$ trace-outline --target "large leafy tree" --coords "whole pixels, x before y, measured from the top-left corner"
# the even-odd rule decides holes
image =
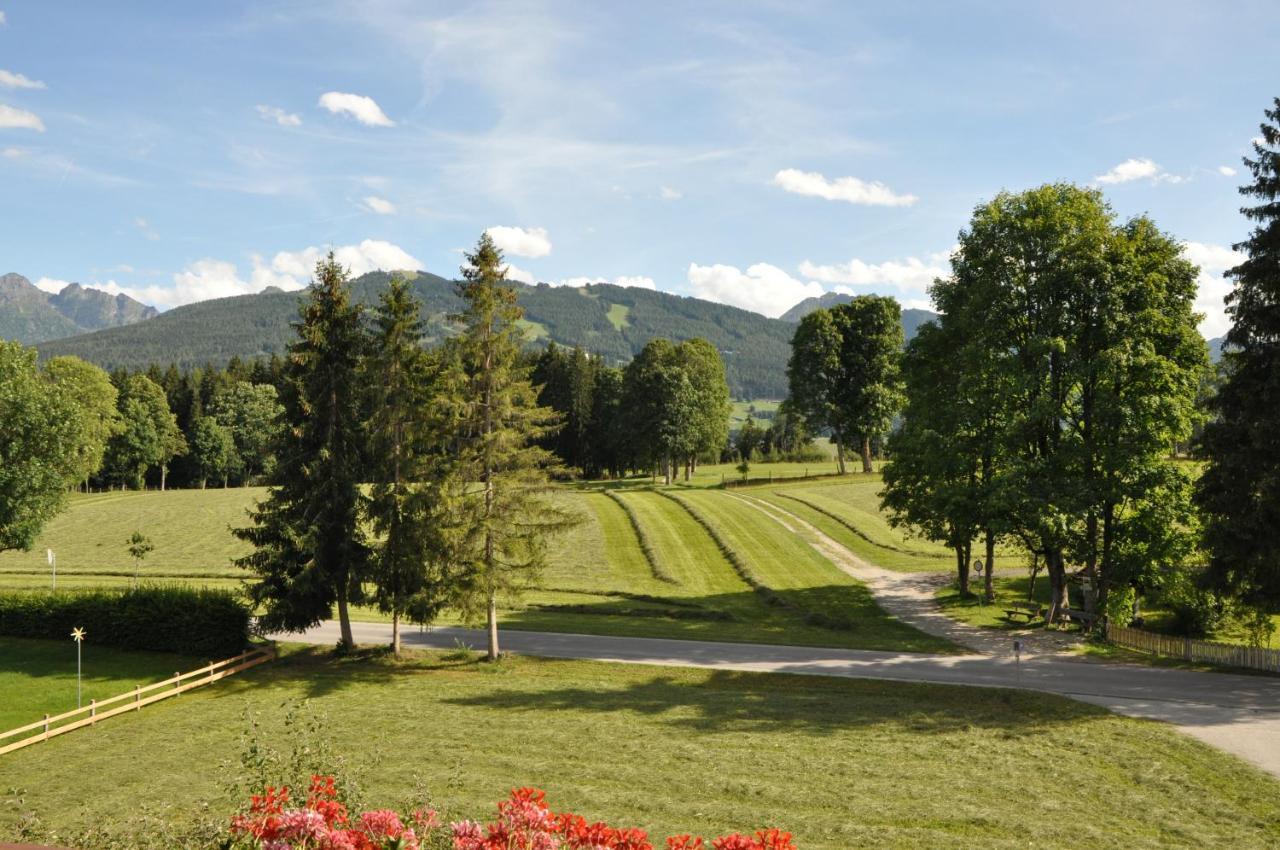
[[[215,394],[209,404],[208,412],[231,436],[235,445],[234,465],[231,471],[245,482],[272,473],[276,460],[273,450],[281,424],[280,418],[283,411],[276,388],[270,384],[257,384],[237,381]]]
[[[449,341],[445,351],[460,371],[462,380],[451,403],[458,409],[456,456],[462,478],[476,483],[458,507],[460,532],[454,558],[470,572],[460,599],[464,612],[471,616],[483,608],[487,622],[489,659],[496,659],[500,653],[497,610],[500,598],[515,596],[535,580],[545,560],[546,536],[571,524],[575,518],[548,494],[548,469],[554,465],[554,455],[538,444],[557,420],[553,411],[538,404],[529,369],[521,355],[523,336],[516,290],[506,282],[502,253],[486,233],[467,257],[457,291],[465,306],[457,318],[461,332]]]
[[[145,375],[136,374],[127,378],[119,393],[120,426],[108,444],[106,465],[122,483],[142,490],[148,470],[158,467],[161,473],[161,490],[165,489],[168,466],[173,458],[188,451],[185,440],[163,389],[158,383]]]
[[[842,475],[845,471],[845,450],[851,425],[842,401],[842,389],[849,379],[841,358],[842,330],[830,309],[817,309],[802,318],[793,336],[791,353],[787,366],[789,389],[787,404],[817,431],[829,431],[837,452],[838,469]]]
[[[1214,417],[1205,430],[1200,446],[1209,462],[1198,484],[1196,500],[1205,518],[1204,542],[1210,554],[1210,574],[1217,585],[1270,612],[1280,607],[1280,355],[1280,98],[1275,99],[1261,127],[1261,140],[1254,143],[1254,155],[1244,160],[1254,180],[1239,190],[1256,202],[1241,211],[1256,225],[1246,240],[1234,247],[1247,258],[1227,273],[1236,286],[1228,298],[1228,310],[1233,320],[1223,352],[1225,378],[1210,407]]]
[[[374,317],[374,326],[364,370],[370,397],[370,415],[367,425],[373,486],[367,508],[376,535],[372,575],[378,607],[392,616],[392,651],[400,654],[400,620],[428,623],[446,601],[446,577],[452,541],[449,511],[464,494],[466,482],[459,479],[450,446],[456,415],[457,372],[423,348],[423,325],[419,305],[404,279],[396,275],[382,295]]]
[[[191,458],[200,482],[201,489],[205,489],[209,478],[220,479],[225,489],[230,472],[239,465],[235,443],[230,432],[212,417],[202,416],[193,422],[190,437]]]
[[[86,451],[84,429],[78,418],[84,415],[68,384],[61,384],[42,374],[36,365],[36,352],[14,342],[0,341],[0,549],[29,549],[41,528],[64,504],[68,487],[80,479],[85,467],[85,459],[93,450]]]
[[[45,373],[67,396],[75,401],[81,412],[72,421],[80,430],[80,437],[75,441],[78,448],[78,465],[76,480],[85,482],[102,468],[108,442],[120,427],[120,415],[117,407],[118,393],[106,372],[94,365],[71,356],[62,356],[50,359],[44,366]]]
[[[691,432],[685,462],[685,480],[689,480],[696,467],[699,456],[717,456],[728,442],[730,417],[732,408],[723,358],[713,344],[702,338],[693,338],[680,343],[676,348],[677,360],[688,378],[692,395],[693,416],[690,425]]]
[[[236,535],[254,545],[254,552],[236,562],[257,576],[248,589],[253,602],[263,608],[262,623],[267,629],[295,631],[310,627],[330,616],[336,604],[344,649],[354,647],[348,606],[363,599],[363,580],[368,576],[369,550],[361,524],[364,445],[360,362],[365,343],[360,306],[351,301],[348,272],[331,255],[317,263],[285,365],[284,426],[275,448],[277,464],[269,479],[271,486],[267,498],[251,512],[254,525],[236,530]]]
[[[1185,503],[1187,477],[1167,459],[1169,448],[1191,432],[1195,396],[1208,358],[1192,313],[1196,269],[1181,258],[1179,245],[1144,218],[1118,225],[1098,192],[1060,183],[1016,194],[1005,193],[978,208],[952,260],[953,274],[932,289],[945,328],[952,327],[964,341],[954,360],[961,398],[971,394],[998,428],[996,444],[951,439],[944,444],[966,453],[988,446],[996,450],[994,498],[983,506],[984,523],[998,523],[1044,559],[1054,593],[1053,610],[1066,606],[1068,564],[1075,564],[1096,582],[1102,606],[1111,585],[1134,580],[1136,565],[1158,552],[1168,565],[1186,553],[1186,524],[1168,521],[1167,505]]]

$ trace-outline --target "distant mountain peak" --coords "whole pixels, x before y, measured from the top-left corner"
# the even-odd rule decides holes
[[[11,272],[0,276],[0,338],[13,339],[26,344],[65,337],[105,328],[127,325],[160,315],[157,310],[124,294],[114,294],[75,283],[69,284],[56,293],[45,292],[34,285],[25,276]]]

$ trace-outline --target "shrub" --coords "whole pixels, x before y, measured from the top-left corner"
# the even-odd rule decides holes
[[[172,652],[206,658],[222,658],[240,653],[248,643],[250,614],[246,606],[230,592],[216,590],[145,586],[134,590],[72,593],[15,592],[0,594],[0,635],[31,638],[66,639],[74,627],[85,628],[89,640],[97,644],[127,649]]]

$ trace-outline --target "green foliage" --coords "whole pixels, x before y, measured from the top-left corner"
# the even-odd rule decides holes
[[[162,470],[162,481],[168,464],[175,456],[187,453],[186,441],[169,406],[167,397],[162,387],[152,379],[140,374],[129,377],[120,390],[118,404],[121,417],[121,426],[108,445],[106,465],[117,481],[137,489],[144,488],[146,472],[155,466]]]
[[[1226,274],[1236,285],[1227,302],[1234,322],[1226,337],[1223,358],[1224,381],[1209,406],[1214,418],[1206,428],[1199,447],[1209,461],[1197,487],[1196,499],[1205,519],[1204,543],[1210,554],[1210,578],[1219,591],[1238,595],[1252,605],[1274,611],[1280,607],[1280,455],[1275,438],[1280,431],[1280,202],[1280,98],[1276,98],[1261,127],[1261,140],[1254,143],[1254,156],[1243,160],[1254,180],[1239,191],[1257,202],[1241,211],[1256,225],[1246,240],[1234,248],[1246,254],[1246,259]]]
[[[232,593],[205,589],[144,587],[123,592],[97,591],[84,593],[0,592],[0,634],[17,637],[64,640],[76,626],[85,629],[88,643],[130,649],[172,652],[213,659],[238,655],[249,642],[250,611]]]
[[[458,292],[465,306],[458,318],[462,331],[446,345],[445,356],[462,378],[451,396],[441,400],[459,413],[453,425],[457,481],[478,483],[475,489],[462,492],[455,508],[459,531],[452,545],[451,559],[470,574],[458,597],[464,613],[472,616],[483,607],[489,624],[489,659],[498,658],[497,605],[499,597],[514,598],[534,580],[544,564],[547,535],[571,526],[576,519],[547,496],[547,472],[555,457],[536,443],[557,423],[554,411],[540,405],[521,355],[521,313],[515,289],[506,284],[502,253],[485,233],[467,258]]]
[[[91,427],[80,421],[81,416],[91,416],[74,396],[75,382],[51,380],[37,369],[35,352],[16,343],[0,341],[0,549],[29,549],[40,530],[63,506],[68,486],[77,482],[96,450]]]
[[[912,405],[924,420],[901,448],[931,456],[904,460],[940,480],[962,480],[963,469],[947,470],[945,452],[957,452],[984,484],[950,507],[934,504],[930,510],[961,528],[976,507],[979,527],[1013,534],[1045,559],[1056,605],[1064,605],[1068,561],[1097,576],[1102,608],[1110,587],[1157,582],[1160,572],[1182,565],[1190,550],[1188,480],[1169,458],[1170,448],[1188,437],[1196,420],[1195,401],[1207,363],[1206,348],[1195,327],[1196,269],[1181,257],[1181,244],[1142,216],[1120,224],[1097,191],[1056,183],[1018,194],[1003,193],[977,209],[952,260],[953,276],[935,283],[932,295],[943,316],[933,372],[937,376],[948,358],[960,390],[954,403],[966,408],[953,414],[940,413],[941,400],[920,397],[925,382],[916,381]]]
[[[431,621],[446,601],[446,573],[450,551],[448,506],[466,484],[455,477],[451,444],[457,412],[445,399],[460,377],[453,364],[427,354],[422,347],[422,327],[418,304],[402,278],[395,277],[382,297],[363,370],[370,396],[367,429],[373,486],[366,512],[380,540],[375,544],[372,575],[376,587],[375,598],[381,611],[392,613],[396,627],[391,646],[399,652],[399,619],[404,616],[419,624]]]
[[[76,480],[82,481],[97,473],[102,466],[108,442],[120,427],[120,417],[117,407],[118,393],[107,374],[100,368],[77,358],[64,356],[51,359],[44,366],[45,373],[80,408],[73,420],[81,432],[76,441],[79,458]]]
[[[192,429],[190,440],[192,459],[200,476],[202,490],[210,478],[223,481],[224,487],[231,471],[240,465],[240,456],[237,451],[235,442],[230,431],[212,417],[205,416],[197,419]]]
[[[362,601],[369,554],[361,524],[364,442],[361,404],[364,397],[359,368],[365,342],[360,307],[351,303],[347,273],[331,255],[318,262],[285,367],[284,427],[276,445],[277,466],[271,475],[269,497],[250,514],[255,525],[234,532],[256,550],[236,563],[256,575],[248,590],[255,605],[263,607],[261,621],[266,629],[296,630],[312,626],[330,616],[336,603],[345,647],[352,647],[348,604]]]
[[[847,303],[809,313],[800,322],[793,337],[791,357],[788,362],[789,406],[815,429],[830,429],[839,454],[840,469],[844,471],[844,449],[850,445],[861,445],[863,472],[871,472],[871,444],[884,436],[903,402],[899,365],[903,338],[900,306],[892,297],[857,296]]]
[[[234,474],[243,480],[249,481],[272,474],[276,461],[273,449],[279,436],[284,409],[279,402],[278,392],[272,384],[237,381],[212,397],[208,410],[209,416],[228,433],[233,442],[227,474]]]

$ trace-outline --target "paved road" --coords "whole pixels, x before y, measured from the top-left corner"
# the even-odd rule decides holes
[[[1016,662],[1013,658],[984,655],[936,655],[785,646],[512,631],[502,631],[503,651],[548,657],[778,673],[884,679],[986,687],[1023,688],[1054,693],[1102,706],[1122,714],[1170,722],[1193,737],[1243,758],[1280,777],[1280,679],[1068,660],[1051,656],[1039,656]],[[472,647],[483,648],[486,639],[481,631],[456,628],[435,628],[425,633],[410,628],[401,632],[405,645],[451,649],[460,641]],[[301,635],[275,635],[280,640],[332,645],[338,641],[337,623],[327,622]],[[390,639],[389,624],[355,623],[353,627],[358,644],[386,644]]]

